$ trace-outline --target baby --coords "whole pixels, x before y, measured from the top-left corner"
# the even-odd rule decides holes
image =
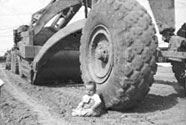
[[[72,116],[99,116],[101,113],[102,109],[101,102],[102,104],[100,96],[97,94],[96,93],[96,83],[92,81],[91,81],[85,85],[86,87],[86,95],[83,96],[82,100],[79,104],[76,109],[73,109],[72,114]]]

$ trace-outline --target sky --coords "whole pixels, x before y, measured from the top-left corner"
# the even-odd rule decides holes
[[[28,25],[30,23],[31,15],[35,12],[47,5],[51,0],[0,0],[0,56],[4,55],[5,52],[13,46],[13,29],[15,29],[19,27],[21,25],[27,24]],[[176,9],[176,27],[179,28],[183,23],[186,19],[185,12],[186,14],[186,0],[174,0],[177,2],[175,3]],[[151,15],[152,16],[153,16],[149,6],[148,4],[148,0],[138,0],[148,11]],[[76,17],[79,18],[79,16]]]
[[[50,0],[0,0],[0,56],[4,55],[5,52],[13,46],[13,29],[15,29],[24,24],[28,24],[30,23],[31,15],[35,12],[48,4]]]

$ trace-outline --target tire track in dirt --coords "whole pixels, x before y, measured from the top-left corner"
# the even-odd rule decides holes
[[[64,83],[58,83],[57,85],[41,86],[34,86],[29,84],[23,79],[19,78],[19,76],[14,74],[10,72],[4,71],[4,72],[8,78],[9,82],[13,82],[13,85],[20,89],[32,98],[38,101],[37,102],[37,103],[42,104],[46,104],[48,110],[51,115],[57,116],[64,120],[65,120],[65,122],[61,122],[61,125],[69,125],[67,124],[74,125],[79,125],[86,124],[90,125],[95,123],[96,121],[98,124],[107,125],[111,125],[107,120],[107,118],[89,118],[73,117],[72,119],[71,112],[72,108],[74,108],[76,107],[84,92],[84,89],[83,85],[76,85],[72,84],[68,85],[65,85],[65,87],[61,87],[63,86],[62,84]],[[53,122],[51,125],[55,125]],[[38,121],[39,123],[39,119],[40,119],[39,117]]]
[[[38,118],[39,123],[46,125],[54,125],[67,124],[71,124],[66,121],[62,119],[58,118],[58,116],[55,116],[49,112],[49,107],[43,104],[37,103],[40,101],[36,101],[38,100],[32,98],[24,92],[24,91],[12,84],[14,82],[11,82],[8,78],[7,74],[2,70],[0,70],[3,76],[2,76],[5,83],[6,84],[5,89],[15,98],[19,101],[22,102],[30,107],[33,111],[37,113],[39,120]]]

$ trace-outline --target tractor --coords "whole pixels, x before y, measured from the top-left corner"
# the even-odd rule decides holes
[[[153,23],[152,18],[145,8],[136,0],[52,0],[47,6],[33,14],[29,25],[23,25],[14,30],[14,46],[8,54],[6,63],[8,69],[22,77],[26,77],[31,84],[39,84],[54,81],[65,81],[72,80],[76,82],[83,81],[85,85],[90,81],[95,81],[97,84],[97,91],[102,97],[106,107],[107,108],[115,110],[122,110],[130,108],[135,105],[145,97],[154,81],[153,77],[157,70],[157,64],[158,56],[166,60],[170,61],[173,66],[173,70],[178,81],[185,87],[185,65],[186,55],[185,51],[172,50],[168,48],[163,50],[158,49],[158,41],[156,32],[162,33],[168,29],[175,29],[175,11],[174,0],[148,0],[151,9],[156,23]],[[83,19],[71,23],[72,18],[77,14],[82,7],[83,9]]]

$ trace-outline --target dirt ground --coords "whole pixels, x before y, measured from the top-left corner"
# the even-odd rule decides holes
[[[4,70],[3,64],[1,62],[0,67],[0,77],[5,83],[1,90],[0,105],[0,125],[80,125],[84,124],[89,125],[186,125],[186,98],[184,98],[184,92],[183,88],[178,85],[172,72],[171,67],[163,67],[159,66],[157,74],[155,76],[155,83],[153,84],[149,93],[144,100],[132,109],[124,112],[110,111],[100,117],[82,118],[84,117],[72,117],[71,114],[72,108],[76,107],[81,98],[84,93],[84,88],[82,84],[78,83],[70,83],[66,85],[63,83],[54,83],[48,84],[44,86],[36,86],[28,84],[26,80],[22,79],[17,75],[15,75],[9,71]]]

